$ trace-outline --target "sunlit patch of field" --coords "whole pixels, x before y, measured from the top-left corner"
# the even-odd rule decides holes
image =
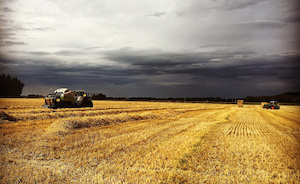
[[[235,105],[152,102],[128,102],[94,101],[94,108],[82,108],[50,109],[42,108],[43,99],[0,99],[0,110],[16,118],[18,121],[0,120],[0,141],[1,145],[0,183],[15,183],[19,182],[32,183],[180,183],[300,183],[300,106],[282,106],[280,110],[268,110],[255,106],[245,105],[242,109]]]

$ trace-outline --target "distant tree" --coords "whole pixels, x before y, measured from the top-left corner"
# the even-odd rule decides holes
[[[275,100],[281,103],[300,103],[300,93],[298,92],[287,92],[279,95],[269,96],[247,96],[245,99],[246,102],[268,102],[272,100]]]
[[[2,74],[0,77],[0,85],[1,89],[0,92],[0,96],[5,97],[11,96],[12,97],[16,96],[20,96],[22,92],[22,90],[25,85],[16,77],[12,77],[9,75]]]
[[[106,95],[105,95],[101,93],[97,94],[93,94],[92,97],[93,100],[102,100],[106,99]]]
[[[29,96],[28,94],[26,98],[44,98],[44,96],[43,95],[33,94],[29,94]]]

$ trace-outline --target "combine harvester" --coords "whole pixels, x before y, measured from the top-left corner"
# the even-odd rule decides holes
[[[59,108],[66,108],[85,107],[93,107],[93,103],[91,99],[88,97],[86,92],[82,90],[80,90],[72,91],[67,88],[60,88],[56,90],[55,89],[54,93],[48,94],[45,99],[45,104],[42,106],[44,107],[56,109]]]

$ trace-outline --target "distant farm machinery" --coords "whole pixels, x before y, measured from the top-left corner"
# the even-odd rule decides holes
[[[280,106],[278,102],[276,101],[270,101],[269,103],[265,103],[263,106],[263,108],[268,109],[280,109]]]
[[[67,88],[60,88],[56,90],[55,89],[54,93],[48,94],[45,99],[45,104],[42,106],[44,107],[56,109],[57,108],[63,108],[86,107],[93,107],[93,103],[92,101],[85,91],[81,90],[78,90],[72,91]]]

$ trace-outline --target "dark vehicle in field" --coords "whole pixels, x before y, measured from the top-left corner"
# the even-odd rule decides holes
[[[276,101],[271,101],[268,103],[263,105],[263,108],[268,109],[280,109],[280,106],[278,102]]]
[[[63,108],[86,107],[93,107],[93,103],[92,101],[85,91],[81,90],[72,91],[67,88],[60,88],[56,90],[55,89],[54,93],[48,94],[45,99],[45,104],[42,106],[44,107],[56,109],[57,108]]]

